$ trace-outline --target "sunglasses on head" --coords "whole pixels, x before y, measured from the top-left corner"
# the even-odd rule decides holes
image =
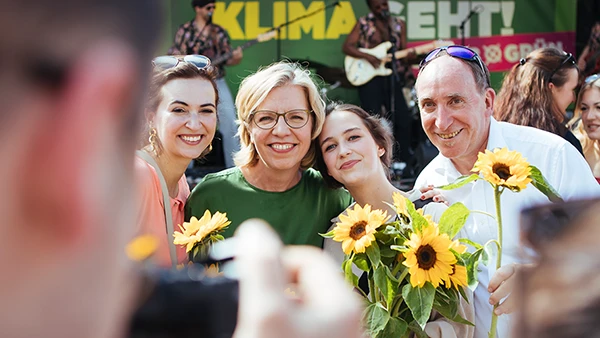
[[[558,67],[552,71],[551,75],[550,73],[549,81],[552,82],[552,78],[556,73],[558,71],[566,64],[570,62],[572,65],[576,65],[576,61],[572,54],[570,53],[565,53],[566,56]]]
[[[585,85],[586,84],[596,81],[600,78],[600,74],[594,74],[589,76],[584,80]]]
[[[203,55],[198,55],[194,54],[180,57],[176,56],[160,56],[153,59],[152,63],[154,67],[160,70],[164,70],[176,67],[180,62],[184,62],[192,64],[199,69],[204,69],[210,66],[211,62],[209,58]]]
[[[476,62],[485,75],[487,73],[486,69],[479,55],[473,50],[469,48],[459,45],[451,45],[437,48],[428,53],[424,59],[420,62],[419,68],[420,70],[424,67],[431,61],[437,57],[441,51],[445,51],[449,56],[462,59],[467,61]]]

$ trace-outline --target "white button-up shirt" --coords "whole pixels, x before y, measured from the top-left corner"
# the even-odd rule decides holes
[[[533,128],[498,122],[492,118],[487,149],[506,148],[519,151],[531,165],[536,166],[564,200],[600,196],[600,187],[596,181],[586,161],[574,147],[559,136]],[[519,222],[521,209],[538,204],[547,203],[548,198],[531,185],[516,194],[506,188],[501,196],[501,206],[503,229],[503,244],[502,265],[514,263],[523,263],[522,250],[520,245]],[[442,192],[449,203],[461,202],[471,210],[483,211],[496,217],[493,187],[489,183],[481,179],[454,190]],[[495,271],[496,257],[490,255],[487,267],[480,263],[478,276],[479,284],[474,293],[476,323],[475,338],[487,338],[491,320],[492,307],[489,302],[488,284]],[[415,183],[415,188],[430,184],[438,186],[453,182],[461,175],[449,159],[439,154],[420,174]],[[497,239],[497,224],[495,218],[474,212],[468,219],[460,235],[483,245],[492,239]],[[498,337],[509,337],[511,328],[509,315],[500,315],[498,321]],[[493,248],[492,253],[497,253]]]

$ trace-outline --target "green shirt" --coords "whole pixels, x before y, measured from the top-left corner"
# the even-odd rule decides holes
[[[343,189],[331,189],[326,187],[320,173],[313,169],[304,171],[300,182],[289,190],[282,192],[271,192],[258,189],[247,182],[239,168],[235,167],[216,173],[207,175],[192,191],[185,206],[185,219],[189,220],[193,216],[200,218],[207,209],[212,213],[218,211],[226,214],[231,223],[223,234],[226,238],[231,237],[239,225],[244,221],[251,218],[258,218],[266,220],[280,236],[284,244],[311,245],[319,247],[323,247],[323,239],[318,233],[326,233],[330,225],[330,221],[346,208],[350,204],[352,199],[349,193]]]

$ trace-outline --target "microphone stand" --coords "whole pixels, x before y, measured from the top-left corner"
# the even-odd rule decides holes
[[[464,34],[465,25],[470,19],[474,14],[480,12],[476,9],[478,9],[478,6],[475,6],[475,8],[471,9],[470,13],[468,15],[461,23],[459,27],[461,38],[461,45],[465,46],[465,32]]]
[[[277,53],[276,58],[278,62],[281,58],[281,29],[291,24],[301,20],[305,19],[323,11],[327,9],[335,6],[339,6],[339,1],[334,2],[322,8],[306,14],[284,23],[280,25],[269,30],[270,31],[277,31],[277,35],[276,52]]]
[[[388,23],[388,35],[392,44],[390,51],[391,55],[391,62],[392,76],[390,76],[390,107],[391,121],[393,126],[396,126],[396,114],[395,107],[396,103],[395,96],[395,91],[396,83],[399,83],[400,78],[398,73],[397,60],[395,54],[397,46],[396,45],[396,40],[393,36],[391,17],[388,13],[387,17]]]

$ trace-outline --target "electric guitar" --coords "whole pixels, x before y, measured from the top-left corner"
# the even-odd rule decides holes
[[[359,86],[366,83],[376,76],[389,76],[393,71],[384,65],[391,60],[391,55],[387,52],[392,46],[392,42],[386,41],[371,49],[363,48],[359,48],[360,51],[374,56],[380,59],[381,63],[378,68],[374,68],[366,59],[362,59],[346,56],[344,64],[346,75],[349,82],[355,86]],[[444,46],[453,45],[453,41],[447,40],[436,40],[429,43],[419,45],[402,50],[396,51],[394,55],[396,59],[400,59],[405,58],[408,54],[414,50],[417,55],[424,54],[436,48]]]
[[[278,31],[274,31],[270,31],[260,34],[254,39],[247,42],[240,46],[242,50],[252,46],[258,43],[269,41],[275,37]],[[228,60],[233,56],[233,52],[237,47],[232,49],[232,51],[225,54],[221,55],[213,60],[211,60],[211,65],[216,66]]]

